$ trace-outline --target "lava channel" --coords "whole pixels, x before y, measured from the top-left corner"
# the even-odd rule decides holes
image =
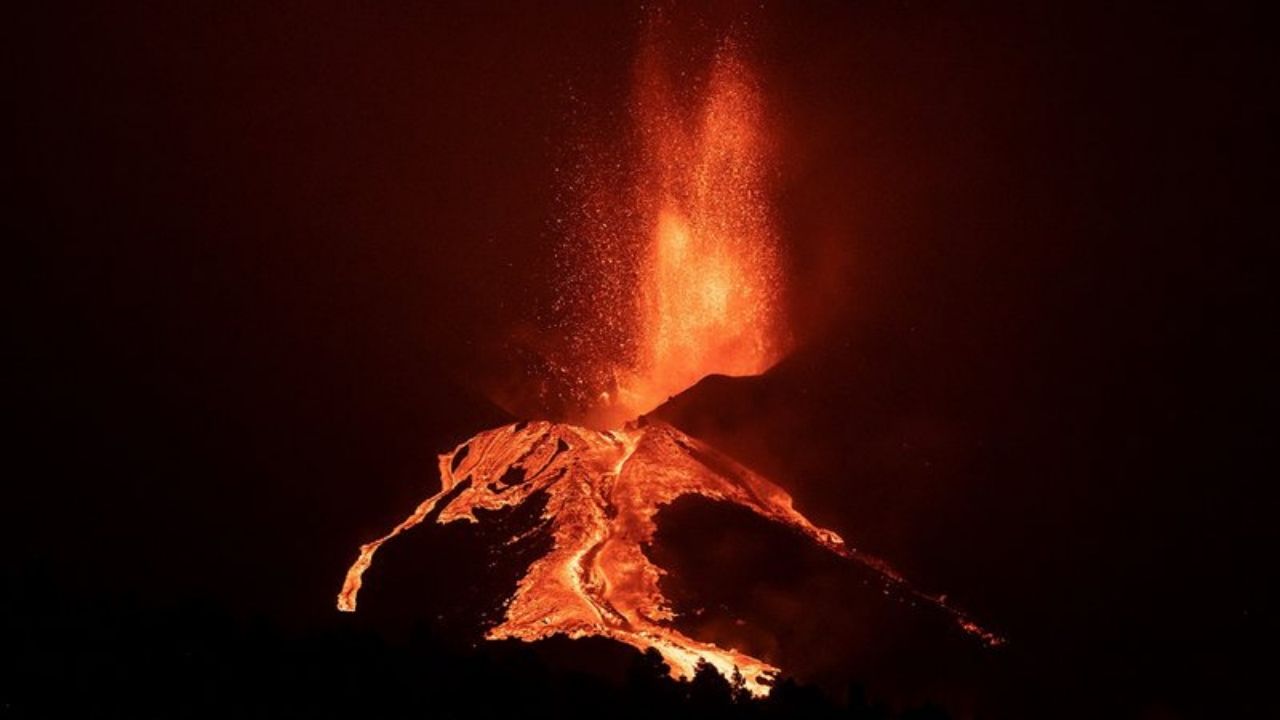
[[[488,630],[486,638],[532,641],[560,634],[573,638],[601,635],[643,650],[654,648],[664,657],[674,678],[691,677],[699,661],[706,661],[727,678],[739,671],[748,690],[758,696],[767,694],[780,669],[760,659],[686,636],[670,626],[675,614],[658,584],[665,571],[649,560],[642,548],[653,540],[658,510],[687,494],[735,504],[794,529],[831,551],[870,568],[882,578],[887,588],[943,609],[964,631],[993,646],[1003,641],[939,597],[917,591],[885,562],[848,546],[837,533],[816,526],[794,509],[790,495],[777,485],[670,425],[654,422],[605,432],[572,425],[544,421],[514,424],[483,432],[438,458],[442,487],[385,536],[362,546],[338,597],[338,609],[354,612],[363,577],[380,545],[422,522],[434,509],[441,524],[463,520],[479,522],[475,511],[516,507],[542,492],[548,497],[541,519],[553,538],[551,550],[530,565],[507,604],[503,622]],[[523,475],[525,481],[510,486],[498,482],[511,471]],[[469,480],[469,484],[449,500],[443,500]]]

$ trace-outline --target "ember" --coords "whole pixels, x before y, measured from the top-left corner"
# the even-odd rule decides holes
[[[651,39],[636,63],[631,105],[633,136],[623,152],[595,149],[575,173],[578,198],[565,248],[565,269],[556,316],[549,321],[566,335],[565,365],[576,379],[580,421],[593,427],[614,428],[652,409],[709,374],[756,375],[770,368],[783,355],[788,342],[780,322],[782,299],[779,249],[770,205],[769,158],[762,92],[735,42],[724,42],[713,56],[708,74],[698,84],[685,77],[677,85],[657,39]],[[689,99],[689,83],[701,90]]]

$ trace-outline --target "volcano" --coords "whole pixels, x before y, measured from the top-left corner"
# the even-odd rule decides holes
[[[1001,640],[937,597],[917,591],[886,562],[851,547],[837,533],[818,527],[795,509],[787,491],[693,437],[645,415],[708,375],[755,376],[769,370],[784,354],[790,340],[783,321],[784,272],[769,198],[772,172],[763,93],[738,42],[729,37],[715,49],[705,74],[671,66],[669,58],[688,56],[682,49],[663,46],[663,19],[657,15],[636,63],[632,103],[634,133],[617,149],[592,152],[569,186],[578,194],[561,250],[564,268],[550,281],[559,289],[547,323],[546,374],[562,378],[553,406],[575,408],[569,423],[538,418],[482,432],[439,458],[440,489],[386,535],[362,546],[338,597],[339,610],[355,611],[363,576],[381,545],[426,520],[482,522],[485,511],[542,507],[538,524],[506,540],[511,546],[538,534],[548,549],[529,564],[488,638],[533,641],[555,636],[608,638],[662,655],[674,677],[690,677],[704,661],[757,695],[766,694],[780,669],[759,658],[689,636],[673,627],[676,613],[659,584],[665,572],[645,553],[657,532],[656,515],[679,498],[692,495],[746,509],[870,570],[885,594],[934,606],[988,645]],[[546,407],[506,407],[515,417],[547,418]]]
[[[669,626],[675,615],[658,584],[665,571],[650,561],[644,550],[654,539],[658,511],[680,497],[693,496],[730,503],[799,532],[817,544],[874,571],[886,593],[925,601],[950,614],[962,629],[993,645],[1002,641],[941,599],[915,590],[887,563],[847,545],[837,533],[816,526],[794,509],[791,496],[780,487],[669,424],[641,421],[619,430],[605,431],[546,421],[516,423],[483,432],[438,459],[442,487],[385,536],[362,547],[337,599],[340,610],[355,611],[363,576],[381,545],[434,515],[437,523],[480,522],[476,510],[497,511],[545,500],[540,522],[529,532],[550,534],[551,550],[531,563],[506,606],[505,620],[488,631],[487,638],[532,641],[562,634],[572,638],[598,636],[614,639],[642,650],[655,649],[664,657],[674,677],[691,677],[699,662],[707,662],[727,677],[740,674],[748,691],[766,695],[779,669],[761,659],[689,637]],[[507,544],[524,541],[525,535],[515,535]]]

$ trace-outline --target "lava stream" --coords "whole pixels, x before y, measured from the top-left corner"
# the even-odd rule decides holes
[[[509,425],[481,433],[438,459],[442,488],[384,537],[362,546],[338,597],[338,609],[354,612],[364,573],[380,545],[417,524],[439,508],[438,522],[479,521],[474,511],[515,507],[544,492],[547,500],[541,519],[553,538],[552,550],[531,564],[507,604],[504,620],[486,633],[489,639],[511,638],[530,641],[561,634],[574,638],[603,635],[643,650],[654,648],[665,658],[674,677],[690,677],[701,659],[729,678],[736,668],[753,694],[766,695],[778,668],[751,656],[688,637],[668,625],[675,616],[658,583],[664,571],[649,560],[642,548],[654,539],[657,511],[682,496],[695,495],[742,506],[765,518],[792,527],[828,549],[871,568],[882,577],[887,587],[937,606],[952,616],[960,627],[991,645],[1002,641],[938,598],[915,591],[887,563],[847,546],[837,533],[817,527],[793,508],[791,496],[776,485],[669,425],[656,423],[605,432],[543,421]],[[455,496],[437,508],[452,491]]]

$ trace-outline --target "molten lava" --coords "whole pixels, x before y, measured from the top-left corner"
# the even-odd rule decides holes
[[[560,364],[571,369],[584,424],[611,429],[647,412],[709,374],[756,375],[768,369],[782,356],[787,344],[780,317],[782,279],[778,243],[769,199],[771,174],[762,93],[734,43],[726,42],[714,54],[707,77],[694,78],[670,68],[657,40],[646,45],[636,66],[631,106],[632,136],[624,151],[589,153],[588,162],[575,171],[576,203],[564,253],[566,282],[551,322],[565,333],[569,358]]]
[[[340,610],[354,611],[364,574],[381,544],[422,522],[434,510],[440,523],[479,520],[474,511],[516,507],[536,496],[546,496],[541,527],[553,537],[553,549],[530,565],[507,606],[504,621],[487,632],[490,639],[510,638],[531,641],[556,635],[609,637],[643,650],[654,648],[662,654],[675,677],[690,676],[699,660],[705,660],[727,677],[739,671],[751,693],[766,694],[777,668],[745,654],[690,638],[666,625],[675,616],[658,583],[663,573],[643,552],[656,532],[655,517],[661,508],[688,494],[733,503],[801,532],[829,550],[868,566],[882,578],[888,590],[929,602],[952,615],[961,628],[994,645],[1001,641],[941,599],[916,592],[886,563],[847,546],[838,534],[815,526],[793,508],[791,497],[780,487],[665,423],[605,432],[545,421],[510,425],[481,433],[438,459],[442,488],[384,537],[362,546],[337,599]]]
[[[354,611],[364,573],[380,545],[438,512],[438,522],[477,521],[476,509],[495,510],[545,500],[540,529],[551,534],[552,549],[530,565],[507,604],[505,617],[487,636],[530,641],[555,635],[606,637],[663,654],[675,677],[688,676],[702,659],[728,677],[737,668],[751,692],[764,695],[777,668],[759,659],[686,636],[669,626],[674,614],[658,583],[664,572],[643,551],[655,536],[657,512],[681,496],[694,495],[735,504],[797,530],[829,550],[867,566],[883,579],[886,591],[929,602],[952,616],[962,629],[993,645],[1001,641],[939,598],[918,593],[884,562],[848,547],[836,533],[815,526],[793,508],[787,492],[671,426],[631,421],[710,374],[750,375],[764,372],[778,360],[788,343],[779,323],[782,284],[777,240],[770,209],[768,154],[760,89],[732,43],[724,43],[714,56],[708,76],[699,80],[683,73],[677,86],[657,44],[649,44],[637,62],[632,107],[635,133],[628,151],[613,157],[593,156],[571,184],[580,202],[574,219],[565,226],[568,246],[550,334],[561,340],[547,369],[562,376],[579,424],[520,423],[481,433],[440,458],[441,489],[387,535],[362,547],[338,598],[339,610]]]

